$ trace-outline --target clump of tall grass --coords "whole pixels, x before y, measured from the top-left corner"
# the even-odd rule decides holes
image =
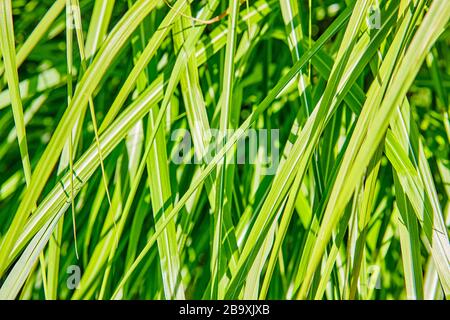
[[[450,247],[448,235],[450,212],[449,31],[450,7],[446,0],[337,0],[323,1],[271,0],[172,0],[95,0],[0,0],[0,299],[441,299],[450,297]]]

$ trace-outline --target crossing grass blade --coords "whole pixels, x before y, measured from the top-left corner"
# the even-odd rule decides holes
[[[16,130],[19,147],[26,183],[30,184],[32,170],[31,169],[30,161],[28,151],[28,146],[25,127],[22,102],[20,95],[19,86],[18,68],[16,60],[16,52],[14,40],[14,29],[12,17],[12,6],[10,0],[4,0],[0,2],[0,18],[1,38],[0,42],[5,70],[5,75],[8,85]]]

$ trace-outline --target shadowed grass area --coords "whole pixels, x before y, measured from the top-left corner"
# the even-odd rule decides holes
[[[102,0],[0,0],[0,299],[448,299],[450,295],[450,124],[449,120],[450,54],[450,7],[446,0],[329,0],[325,1],[273,0],[130,0],[126,1]]]

